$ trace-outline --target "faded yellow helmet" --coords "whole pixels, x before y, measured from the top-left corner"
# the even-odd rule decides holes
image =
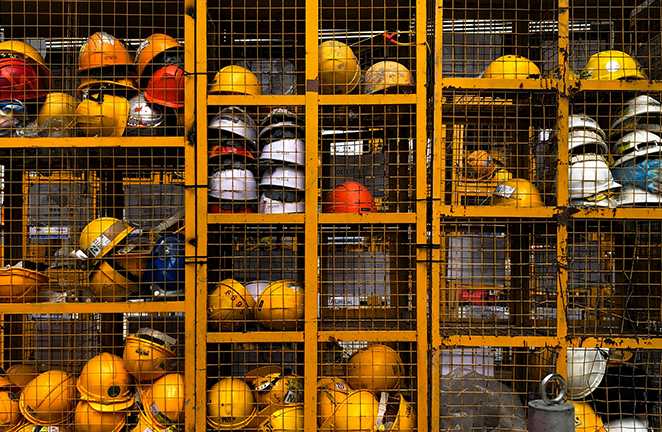
[[[237,281],[232,279],[225,279],[217,284],[212,292],[209,294],[207,307],[208,321],[211,328],[222,331],[231,331],[239,329],[247,320],[252,318],[255,301],[252,295],[246,290],[244,286]]]
[[[376,63],[367,70],[363,77],[362,94],[389,93],[410,93],[414,88],[415,83],[413,74],[403,65],[397,62],[391,61],[383,61]]]
[[[355,89],[359,82],[361,77],[361,71],[358,59],[351,49],[347,44],[333,40],[323,42],[319,47],[318,52],[318,64],[320,80],[320,94],[346,94]]]

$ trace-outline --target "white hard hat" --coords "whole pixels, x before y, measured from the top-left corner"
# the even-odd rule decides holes
[[[305,165],[305,144],[303,140],[297,139],[284,139],[282,140],[271,141],[264,145],[260,154],[259,158],[261,161],[270,160],[285,162],[297,165]]]
[[[214,198],[231,201],[254,201],[258,199],[257,184],[254,174],[249,170],[236,167],[231,169],[221,169],[209,177],[208,183],[209,195]]]
[[[597,348],[567,348],[567,394],[569,398],[574,400],[583,399],[594,391],[598,386],[602,380],[605,374],[607,365],[607,355]]]
[[[622,156],[614,162],[614,166],[618,166],[639,156],[662,153],[662,139],[660,136],[648,131],[636,131],[627,133],[612,145],[612,153]]]
[[[621,186],[619,183],[615,182],[611,174],[608,164],[602,156],[595,154],[584,154],[571,157],[568,171],[570,199],[589,197],[611,189],[617,188]]]
[[[262,177],[260,184],[260,187],[269,188],[286,188],[303,191],[305,190],[305,172],[301,169],[288,166],[281,167],[277,167],[272,170],[267,171]]]
[[[157,104],[153,104],[146,99],[143,92],[129,99],[129,114],[127,119],[126,132],[126,136],[155,135],[163,135],[166,130],[160,127],[158,131],[154,129],[164,124],[164,116],[162,110]]]
[[[255,146],[257,138],[257,127],[253,119],[245,111],[238,107],[226,107],[220,110],[219,115],[216,115],[210,120],[208,128],[213,129],[217,129],[228,132],[233,136],[244,138]]]
[[[263,120],[260,124],[262,128],[260,131],[259,136],[261,140],[272,138],[280,139],[283,138],[304,138],[305,136],[304,121],[293,113],[283,108],[278,108],[271,111]]]
[[[305,212],[305,203],[303,200],[298,202],[286,202],[274,199],[273,199],[264,193],[260,196],[259,203],[259,213],[268,214],[302,213]]]
[[[651,192],[646,189],[631,184],[627,184],[621,188],[620,192],[616,198],[616,206],[626,206],[640,204],[653,204],[656,206],[662,205],[662,196]]]
[[[608,154],[608,148],[600,135],[594,131],[586,130],[576,130],[569,133],[568,148],[572,154],[592,153],[603,154]]]
[[[256,303],[262,291],[272,282],[264,280],[256,280],[245,284],[245,288],[253,297]]]
[[[648,114],[648,118],[652,114],[658,117],[662,110],[660,102],[651,97],[645,95],[641,95],[631,99],[624,104],[627,105],[615,113],[616,119],[611,125],[611,129],[617,129],[622,123],[628,119],[641,116],[643,114]],[[643,116],[640,120],[648,120],[647,116]]]
[[[568,126],[570,132],[577,130],[591,130],[596,132],[603,139],[605,139],[606,135],[595,120],[589,117],[584,114],[572,114],[569,118]]]
[[[649,432],[648,426],[648,422],[644,419],[639,418],[635,417],[623,417],[625,418],[613,420],[604,425],[606,432]]]

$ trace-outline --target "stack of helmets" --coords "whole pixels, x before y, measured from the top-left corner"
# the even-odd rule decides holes
[[[145,90],[144,95],[147,101],[167,108],[180,108],[184,106],[184,87],[185,75],[183,67],[184,63],[184,55],[183,46],[174,38],[165,34],[156,33],[142,41],[137,51],[135,63],[138,79],[141,85]]]
[[[50,370],[39,375],[27,384],[22,390],[19,401],[19,409],[27,421],[32,424],[47,426],[63,424],[73,413],[74,404],[76,397],[76,381],[74,377],[61,370]]]
[[[279,213],[302,213],[305,209],[305,173],[302,167],[305,165],[305,135],[304,122],[293,113],[281,108],[272,111],[262,120],[259,140],[261,149],[259,159],[262,174],[260,184],[259,212],[268,214]]]
[[[117,218],[103,217],[92,221],[82,230],[79,241],[79,246],[88,258],[89,278],[89,289],[99,301],[124,301],[128,296],[139,293],[139,277],[116,260],[114,256],[120,247],[126,244],[129,236],[135,229]]]
[[[662,158],[662,108],[658,101],[648,96],[642,95],[629,100],[622,109],[616,112],[617,119],[611,125],[612,131],[610,135],[612,153],[615,160],[612,170],[615,179],[623,185],[622,191],[617,200],[617,205],[622,206],[640,205],[645,206],[660,206],[662,202],[662,186],[659,171]]]
[[[621,186],[613,180],[608,166],[609,150],[604,140],[606,135],[595,120],[583,114],[572,114],[568,122],[568,150],[570,159],[569,176],[569,192],[572,205],[578,207],[614,207],[613,193]]]
[[[398,353],[388,346],[376,344],[359,350],[350,357],[347,367],[347,381],[337,378],[323,378],[318,383],[318,422],[321,431],[334,431],[343,432],[363,430],[386,430],[407,432],[414,431],[416,424],[416,414],[412,404],[398,391],[405,375],[404,365]]]
[[[257,187],[255,158],[252,152],[256,150],[257,128],[252,118],[243,109],[236,107],[226,107],[210,120],[208,132],[210,146],[208,159],[209,169],[208,189],[209,213],[255,213],[257,209],[258,188]]]

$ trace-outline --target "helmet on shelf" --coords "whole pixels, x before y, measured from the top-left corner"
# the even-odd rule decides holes
[[[143,40],[138,47],[135,60],[136,69],[139,79],[143,77],[145,70],[155,59],[159,55],[169,50],[184,48],[176,39],[168,35],[159,33],[155,33]]]
[[[89,402],[92,408],[98,411],[119,411],[124,410],[133,404],[134,400],[131,390],[132,378],[125,367],[121,358],[113,354],[104,352],[92,358],[85,364],[78,379],[76,387],[81,394],[81,399]]]
[[[129,99],[129,113],[126,128],[126,136],[160,136],[165,134],[165,119],[163,111],[158,105],[150,103],[146,98],[144,94],[141,93]]]
[[[37,49],[26,43],[21,41],[12,40],[8,40],[0,43],[0,58],[5,58],[10,57],[22,59],[28,61],[28,63],[36,63],[38,67],[38,71],[40,78],[46,78],[47,82],[51,83],[52,78],[50,69],[47,67],[44,59]],[[50,88],[52,88],[52,84],[48,84]]]
[[[172,348],[177,343],[175,339],[159,331],[149,328],[141,328],[135,335],[131,335],[126,338],[123,359],[124,364],[129,373],[139,382],[157,379],[164,375],[168,369],[169,363],[176,355]]]
[[[183,418],[185,403],[185,390],[183,377],[179,374],[167,374],[155,380],[151,386],[149,386],[142,390],[140,396],[146,417],[159,427],[164,428],[174,425],[181,421]]]
[[[612,131],[619,129],[626,129],[630,128],[634,129],[637,123],[645,123],[650,122],[659,124],[660,117],[662,116],[662,106],[658,100],[646,95],[640,95],[625,102],[625,106],[619,110],[614,114],[616,117],[611,126]]]
[[[257,416],[257,432],[300,432],[304,430],[304,408],[303,404],[297,404],[284,406],[276,404],[267,407],[260,411]]]
[[[303,139],[305,136],[305,121],[294,113],[283,108],[275,108],[259,123],[261,128],[259,134],[260,146],[263,147],[271,141],[281,141],[287,139]]]
[[[605,374],[607,363],[606,354],[601,350],[597,348],[568,348],[567,355],[567,394],[569,399],[578,400],[585,398],[589,395],[597,388]]]
[[[183,295],[185,286],[185,254],[184,250],[185,244],[184,235],[180,233],[178,234],[167,234],[161,237],[155,244],[151,253],[152,258],[143,274],[143,282],[151,285],[151,291],[154,296],[164,296],[166,297]]]
[[[601,419],[595,412],[588,402],[578,401],[570,401],[574,407],[575,419],[575,432],[606,432]]]
[[[27,384],[39,375],[37,367],[35,366],[24,364],[16,364],[6,369],[6,375],[7,379],[11,382],[12,388],[17,395]]]
[[[109,217],[103,217],[94,220],[85,226],[80,235],[79,244],[88,257],[97,260],[108,255],[118,244],[128,237],[128,236],[134,229],[117,218]]]
[[[256,401],[260,409],[271,405],[283,405],[303,403],[303,393],[304,383],[301,377],[291,374],[286,374],[283,369],[277,366],[264,366],[248,372],[245,376],[245,381],[255,389],[256,395]]]
[[[80,102],[76,110],[76,118],[78,126],[85,136],[92,137],[98,136],[105,137],[121,137],[124,133],[128,119],[130,106],[128,100],[123,97],[106,94],[102,93],[91,95],[86,99]]]
[[[499,184],[492,195],[491,200],[491,206],[522,207],[539,207],[544,206],[540,193],[534,185],[530,181],[523,179],[512,179]]]
[[[240,66],[231,65],[223,68],[216,74],[210,85],[208,94],[241,94],[257,96],[262,94],[262,87],[256,75],[249,70]]]
[[[168,65],[155,71],[148,83],[144,93],[146,99],[150,102],[168,107],[175,108],[183,107],[185,104],[185,79],[183,69],[175,65]]]
[[[303,326],[304,310],[304,289],[302,285],[292,280],[283,280],[270,283],[260,295],[256,304],[254,314],[257,321],[265,327],[274,330],[294,330]]]
[[[320,426],[330,418],[338,407],[349,395],[352,391],[352,389],[342,378],[333,377],[331,378],[324,378],[318,381],[317,386],[317,402],[318,424]]]
[[[410,93],[414,88],[415,84],[413,74],[405,66],[400,63],[392,61],[382,61],[374,64],[364,74],[362,85],[362,94],[391,93]]]
[[[404,365],[400,356],[396,351],[389,347],[384,345],[370,345],[370,346],[360,349],[349,358],[347,366],[347,382],[352,389],[363,389],[377,392],[399,388],[405,374]]]
[[[31,423],[39,425],[56,425],[62,423],[73,414],[73,409],[76,398],[76,381],[74,377],[61,370],[50,370],[39,375],[31,381],[24,387],[19,400],[19,408],[24,417]]]
[[[357,57],[347,44],[333,40],[322,42],[318,49],[318,65],[320,80],[320,94],[345,94],[349,93],[355,89],[359,83],[361,76],[361,71]]]
[[[593,80],[618,80],[626,78],[639,79],[648,79],[640,64],[629,55],[624,52],[613,50],[599,52],[590,57],[580,75],[582,79]]]
[[[594,119],[583,114],[572,114],[569,119],[568,126],[569,132],[580,131],[591,131],[597,133],[603,141],[606,137],[605,133]]]
[[[233,430],[247,428],[253,423],[255,423],[258,409],[253,392],[246,382],[240,379],[232,378],[224,378],[212,386],[207,393],[207,424],[216,430]]]
[[[339,403],[337,408],[331,417],[326,420],[321,426],[320,431],[354,432],[357,431],[373,431],[379,414],[379,403],[373,394],[366,390],[357,390],[351,392],[343,401]]]
[[[259,160],[264,163],[285,163],[302,166],[305,165],[305,144],[303,140],[297,139],[285,139],[279,140],[271,141],[264,145],[260,153]]]
[[[540,75],[541,71],[533,62],[523,56],[515,55],[506,55],[496,59],[490,63],[481,76],[482,78],[505,79],[525,79],[530,78],[533,76]]]
[[[582,198],[598,194],[605,191],[615,189],[622,185],[614,181],[611,172],[607,163],[602,156],[594,154],[582,154],[571,157],[568,174],[570,198]]]
[[[256,142],[258,137],[256,122],[244,110],[238,107],[223,107],[218,115],[213,116],[209,123],[210,132],[218,130],[218,134],[222,138],[223,132],[227,133],[224,137],[234,140],[238,138],[245,142],[247,147],[257,150]]]
[[[79,66],[77,72],[80,73],[87,70],[109,66],[125,66],[129,67],[133,66],[134,59],[123,44],[113,36],[105,32],[96,32],[88,38],[84,45],[80,49],[78,61]]]
[[[24,420],[19,407],[19,398],[12,392],[10,388],[0,388],[0,430],[5,431],[19,425]]]
[[[208,296],[207,311],[209,325],[217,331],[230,331],[237,330],[244,324],[246,320],[252,318],[253,310],[255,303],[254,299],[238,281],[231,279],[225,279],[217,284]]]
[[[98,300],[103,302],[110,301],[124,301],[126,298],[139,292],[139,278],[112,260],[108,260],[102,259],[100,263],[92,269],[89,275],[89,287],[91,292]]]
[[[640,156],[653,155],[659,155],[662,151],[662,137],[654,133],[646,131],[635,131],[624,135],[611,146],[612,153],[619,156],[614,163],[615,167],[623,164]]]
[[[35,301],[38,293],[42,288],[46,287],[49,281],[49,277],[45,274],[40,272],[20,267],[12,266],[14,267],[0,268],[0,303],[26,303]]]
[[[47,95],[45,100],[40,106],[37,117],[37,124],[41,127],[53,130],[73,130],[76,122],[75,118],[76,108],[78,103],[75,97],[65,93],[52,92]]]
[[[26,101],[41,98],[47,95],[48,87],[43,79],[39,77],[36,69],[24,60],[15,58],[0,58],[0,100],[11,100]]]
[[[374,200],[372,195],[366,187],[359,183],[354,181],[348,181],[339,185],[329,193],[323,203],[322,211],[325,213],[353,213],[360,214],[376,212]]]
[[[105,412],[94,410],[87,401],[81,400],[76,406],[74,418],[75,428],[77,432],[118,432],[122,429],[126,422],[127,413],[124,411],[113,411]]]

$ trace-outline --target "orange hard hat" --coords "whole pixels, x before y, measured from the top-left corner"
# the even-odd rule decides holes
[[[81,47],[78,62],[79,66],[77,72],[79,73],[91,69],[107,66],[122,66],[120,65],[132,66],[134,62],[133,57],[122,43],[112,35],[104,32],[96,32],[88,38],[85,44]]]
[[[183,47],[176,39],[168,35],[159,33],[155,33],[142,41],[137,51],[135,61],[138,77],[141,78],[146,68],[155,58],[157,56],[165,51],[175,48],[179,48]]]
[[[377,212],[372,195],[364,185],[354,181],[348,181],[341,184],[328,194],[323,204],[323,213],[355,213],[360,214]]]
[[[156,71],[148,83],[144,94],[146,99],[151,102],[168,107],[176,108],[184,106],[184,72],[180,67],[173,65],[168,65]]]

